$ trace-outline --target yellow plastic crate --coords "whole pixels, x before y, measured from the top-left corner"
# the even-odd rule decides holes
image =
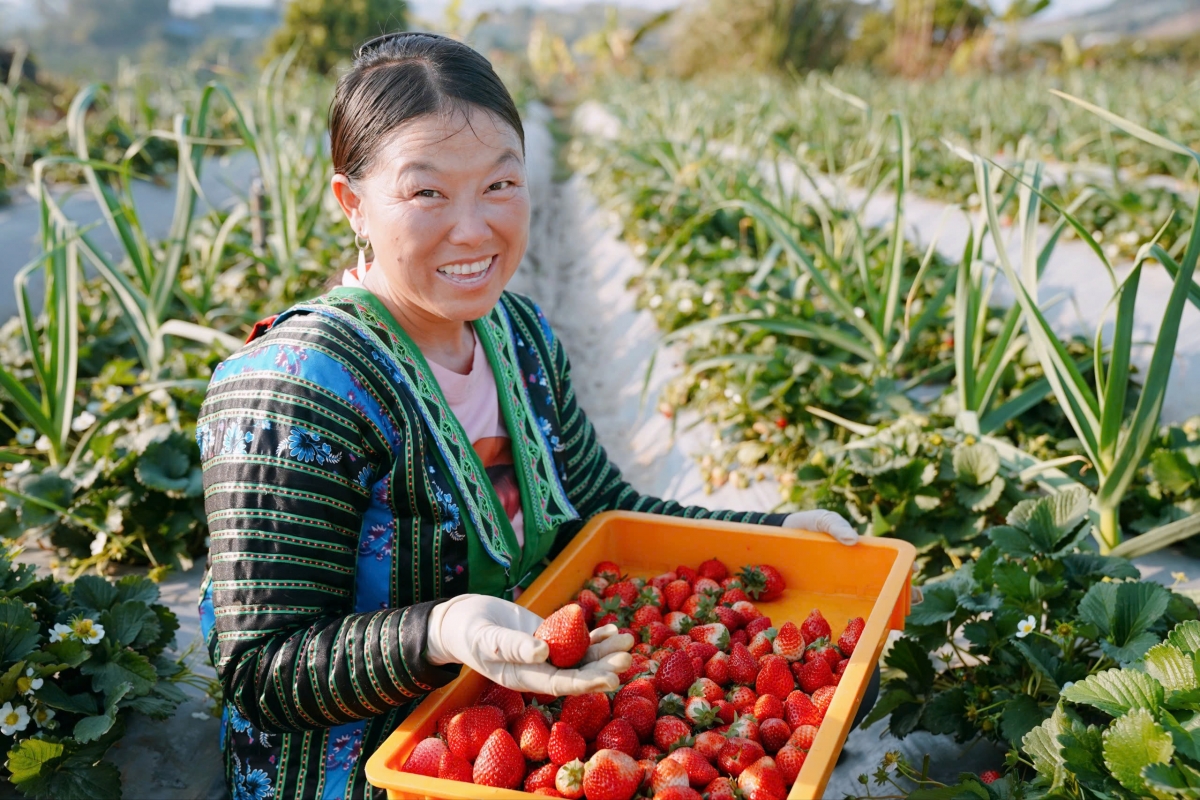
[[[790,619],[799,624],[813,608],[820,608],[838,636],[849,619],[861,615],[867,623],[788,800],[814,800],[822,796],[890,630],[902,630],[911,605],[910,577],[916,549],[905,541],[872,538],[848,548],[824,534],[755,525],[679,518],[634,512],[608,512],[595,516],[519,599],[520,604],[545,617],[570,600],[601,560],[613,560],[632,576],[652,577],[682,564],[695,566],[708,557],[717,557],[735,571],[745,564],[768,563],[778,567],[788,586],[779,600],[756,604],[777,626]],[[437,721],[446,711],[472,705],[484,689],[486,679],[465,667],[459,678],[429,695],[368,759],[365,774],[372,785],[386,789],[389,800],[424,798],[440,800],[519,800],[531,794],[409,774],[399,771],[415,744],[436,732]]]

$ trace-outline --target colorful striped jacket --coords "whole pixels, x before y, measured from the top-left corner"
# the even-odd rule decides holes
[[[422,660],[428,611],[439,599],[470,591],[500,595],[528,582],[590,517],[605,510],[619,509],[780,525],[784,514],[717,512],[637,494],[609,461],[572,390],[568,357],[535,303],[507,292],[491,313],[474,323],[495,374],[522,495],[526,545],[520,549],[489,480],[417,348],[377,299],[363,289],[340,288],[282,314],[215,369],[197,424],[211,545],[200,601],[201,629],[225,696],[220,741],[233,800],[383,798],[366,781],[362,767],[367,757],[425,695],[458,674]]]

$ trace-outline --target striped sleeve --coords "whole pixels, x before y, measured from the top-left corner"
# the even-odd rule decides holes
[[[585,521],[597,513],[610,510],[628,510],[691,518],[705,518],[754,524],[781,525],[787,515],[782,513],[746,512],[708,509],[700,506],[686,506],[677,502],[640,494],[623,479],[617,466],[611,462],[596,436],[594,428],[577,401],[570,377],[570,363],[560,339],[554,337],[549,341],[556,372],[554,389],[562,427],[561,440],[565,449],[566,465],[565,489],[569,498]]]
[[[380,431],[384,414],[369,387],[377,385],[369,359],[357,357],[353,340],[329,322],[300,316],[280,325],[221,364],[215,371],[197,425],[204,479],[205,508],[210,528],[210,564],[214,613],[214,661],[225,695],[255,728],[269,732],[295,732],[328,727],[379,715],[453,678],[451,672],[427,665],[421,658],[430,603],[354,613],[356,559],[362,518],[370,499],[372,477],[390,468],[390,452]]]

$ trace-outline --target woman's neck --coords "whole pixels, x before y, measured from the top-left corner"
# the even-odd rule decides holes
[[[366,276],[360,276],[364,287],[373,293],[383,304],[413,341],[426,359],[454,372],[465,375],[470,373],[473,361],[475,342],[472,326],[467,322],[437,318],[407,304],[394,295],[384,281],[378,280],[379,272],[368,268]]]

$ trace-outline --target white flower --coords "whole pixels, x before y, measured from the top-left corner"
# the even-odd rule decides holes
[[[54,625],[50,632],[49,637],[49,642],[57,642],[62,641],[70,637],[73,631],[71,627],[61,623]]]
[[[678,302],[678,310],[682,313],[689,313],[694,310],[694,303],[692,299],[685,297]]]
[[[164,389],[159,388],[149,393],[149,398],[154,402],[160,405],[167,405],[171,400],[169,393]]]
[[[95,622],[89,618],[82,618],[74,621],[73,628],[74,635],[86,644],[95,644],[102,640],[105,634],[104,627],[100,624]]]
[[[853,310],[855,316],[860,319],[864,318],[866,313],[864,309],[856,306]]]
[[[18,706],[14,709],[11,702],[6,702],[0,709],[0,734],[10,736],[19,731],[24,731],[30,720],[27,708],[23,705]]]
[[[94,415],[100,413],[102,409],[102,403],[99,401],[90,401],[86,406],[86,411]]]
[[[51,440],[45,435],[40,436],[34,444],[35,449],[42,452],[47,452],[52,448]]]
[[[106,516],[104,525],[108,531],[119,532],[123,530],[123,515],[121,509],[115,506],[110,505],[108,513]]]
[[[76,432],[82,432],[94,425],[97,420],[96,416],[88,410],[85,410],[72,420],[71,429]]]
[[[705,291],[702,296],[702,302],[706,305],[711,305],[715,300],[715,295],[710,291]]]
[[[93,556],[98,555],[104,550],[107,544],[108,535],[106,531],[102,531],[97,533],[90,545],[90,551]]]
[[[661,295],[656,294],[650,298],[648,305],[651,309],[655,309],[661,306],[663,299]]]
[[[101,433],[106,436],[114,434],[121,430],[121,422],[117,420],[113,420],[109,422],[101,429]]]
[[[17,433],[16,437],[17,443],[21,446],[28,447],[34,443],[36,436],[36,431],[29,427],[22,427]]]
[[[1033,615],[1031,615],[1018,623],[1018,629],[1016,635],[1019,638],[1024,638],[1036,629],[1037,625],[1037,621]]]
[[[114,385],[109,385],[104,391],[104,400],[110,404],[114,404],[120,401],[124,395],[124,391],[122,387]]]
[[[33,719],[39,727],[46,727],[47,723],[54,717],[56,712],[44,704],[39,704],[35,709],[33,715]]]
[[[42,688],[44,682],[42,678],[36,676],[32,667],[26,669],[26,677],[31,679],[29,682],[29,687],[24,691],[27,693],[31,693],[41,688]]]
[[[17,476],[22,475],[30,471],[32,467],[32,463],[28,460],[25,460],[14,465],[10,470],[10,474]]]

